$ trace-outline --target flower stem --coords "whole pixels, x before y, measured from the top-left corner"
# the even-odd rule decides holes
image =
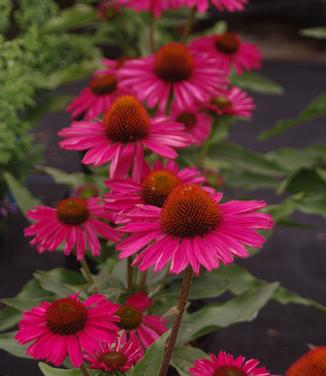
[[[88,264],[85,257],[80,261],[81,264],[83,273],[86,278],[91,285],[92,285],[94,284],[94,280]]]
[[[191,285],[192,278],[193,272],[191,267],[189,266],[186,270],[183,278],[182,287],[178,301],[177,306],[177,315],[174,321],[172,328],[171,333],[167,341],[166,347],[164,353],[163,359],[160,371],[158,376],[166,376],[174,350],[176,343],[182,320],[185,310]]]
[[[141,277],[139,285],[140,290],[142,291],[146,290],[147,276],[148,278],[148,272],[147,270],[145,271],[141,274]]]
[[[80,368],[81,371],[84,376],[90,376],[90,375],[86,366],[85,365],[84,363]]]
[[[131,256],[129,256],[127,260],[127,287],[128,291],[130,291],[132,290],[133,280],[133,271],[132,264],[133,260]]]
[[[185,40],[186,40],[188,36],[189,36],[192,31],[193,26],[195,21],[196,10],[196,6],[195,6],[191,8],[188,18],[187,22],[183,31],[182,39]]]

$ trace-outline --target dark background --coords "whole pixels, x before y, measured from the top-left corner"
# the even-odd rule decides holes
[[[294,116],[312,99],[326,88],[325,43],[298,36],[298,30],[304,27],[317,26],[325,23],[325,3],[317,0],[285,0],[281,1],[257,0],[251,2],[246,12],[228,16],[231,29],[238,31],[259,43],[265,58],[262,74],[280,83],[285,89],[285,96],[255,96],[257,107],[251,123],[239,123],[232,128],[231,139],[242,145],[258,151],[266,151],[276,147],[302,147],[315,143],[325,143],[326,139],[324,120],[318,120],[290,131],[281,137],[262,143],[256,141],[257,134],[274,125],[278,119]],[[293,361],[306,351],[308,344],[321,345],[326,343],[325,316],[314,309],[296,305],[281,306],[275,303],[269,303],[253,323],[239,324],[211,335],[201,340],[201,344],[207,351],[214,352],[225,350],[237,355],[242,354],[248,357],[256,357],[275,374],[282,374]],[[297,215],[297,220],[315,226],[308,229],[294,229],[279,227],[261,252],[253,258],[240,262],[256,276],[271,281],[280,281],[283,286],[297,293],[326,305],[325,272],[326,258],[326,238],[325,221],[318,217]],[[16,295],[37,269],[50,269],[66,264],[63,255],[38,254],[23,236],[23,229],[28,223],[19,213],[11,213],[9,219],[8,230],[0,241],[0,297],[10,297]],[[69,116],[64,113],[46,115],[35,131],[38,139],[45,147],[46,164],[69,171],[78,171],[80,167],[78,153],[58,150],[56,132],[69,124]],[[48,176],[34,175],[29,178],[29,186],[33,193],[49,204],[53,204],[66,193],[66,187],[55,185]],[[15,358],[0,350],[0,376],[40,375],[36,362]],[[59,91],[77,94],[86,83],[80,83]],[[255,196],[265,199],[270,203],[275,202],[275,197],[268,192],[260,191]],[[214,13],[213,18],[219,17]]]

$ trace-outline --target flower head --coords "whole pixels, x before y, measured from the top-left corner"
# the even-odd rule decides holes
[[[58,366],[63,363],[68,354],[74,367],[80,367],[83,361],[83,351],[93,353],[97,351],[101,341],[113,342],[117,337],[119,328],[115,324],[120,320],[116,314],[119,305],[114,304],[109,301],[102,295],[97,294],[90,297],[83,302],[75,295],[52,302],[44,302],[29,311],[25,311],[22,319],[19,323],[19,329],[15,339],[22,345],[32,342],[27,350],[27,354],[36,359],[48,361]]]
[[[25,236],[33,236],[34,238],[30,243],[36,246],[39,253],[43,253],[47,250],[53,252],[58,248],[60,244],[64,243],[64,254],[69,255],[75,246],[78,261],[84,258],[87,245],[93,256],[100,256],[100,245],[97,234],[108,240],[117,241],[119,238],[118,232],[109,226],[104,220],[112,220],[113,216],[106,210],[100,202],[99,198],[93,198],[85,199],[74,197],[70,197],[59,202],[55,208],[44,206],[37,206],[27,212],[27,217],[37,222],[26,228],[24,232]]]
[[[117,246],[120,251],[120,258],[124,258],[139,252],[134,262],[138,267],[142,271],[154,266],[154,271],[160,271],[170,262],[170,272],[180,274],[189,264],[197,274],[201,265],[209,271],[218,267],[221,260],[224,264],[230,264],[235,256],[242,257],[247,257],[248,253],[245,246],[260,248],[266,239],[255,230],[272,228],[273,221],[270,215],[257,211],[266,206],[265,201],[231,201],[221,204],[222,194],[216,192],[210,188],[205,188],[195,184],[183,184],[176,187],[169,195],[162,208],[148,205],[137,205],[137,209],[124,215],[130,220],[121,231],[131,234]]]
[[[139,343],[145,348],[150,347],[152,343],[156,341],[167,329],[165,325],[167,321],[160,316],[146,314],[145,311],[151,306],[152,302],[150,298],[143,292],[139,292],[129,297],[116,313],[120,318],[119,326],[123,331],[123,335],[127,335],[134,343]]]
[[[270,376],[271,374],[263,367],[258,367],[259,361],[254,359],[246,360],[242,355],[236,358],[232,355],[221,351],[218,355],[210,354],[210,358],[206,359],[196,360],[193,368],[189,370],[191,375],[196,376]]]
[[[226,32],[222,34],[198,38],[192,41],[191,46],[194,50],[203,53],[207,53],[217,61],[228,72],[233,66],[239,75],[245,70],[259,69],[261,66],[261,56],[255,44],[241,41],[237,34],[229,32]]]
[[[290,367],[286,373],[286,376],[322,376],[326,375],[326,346],[320,346],[322,347],[317,347],[311,350],[305,354]]]
[[[214,6],[220,11],[224,11],[226,10],[231,12],[240,11],[244,10],[245,7],[248,2],[248,0],[211,0],[210,3]],[[196,6],[199,12],[206,12],[209,6],[209,0],[184,0],[184,4],[188,6]]]
[[[92,120],[101,115],[112,103],[118,96],[123,94],[123,90],[121,89],[120,80],[118,76],[118,71],[120,68],[120,60],[103,59],[102,63],[107,69],[98,70],[91,79],[87,88],[83,89],[79,96],[67,107],[67,111],[70,112],[73,119],[77,119],[81,117],[88,121]]]
[[[255,107],[255,104],[251,96],[250,96],[244,91],[237,87],[233,87],[233,88],[220,92],[209,100],[209,102],[203,104],[203,107],[208,109],[214,112],[218,115],[229,115],[241,117],[246,118],[250,118],[253,111]]]
[[[158,106],[161,112],[165,111],[171,94],[173,93],[175,106],[179,108],[184,108],[192,106],[195,101],[205,101],[214,93],[217,88],[225,85],[225,73],[217,64],[215,59],[197,52],[193,49],[181,43],[173,42],[161,47],[155,54],[142,59],[132,60],[126,63],[121,70],[121,81],[124,88],[132,91],[142,100],[146,101],[149,107],[153,107]]]
[[[176,148],[187,147],[190,141],[184,130],[183,125],[163,115],[158,116],[151,118],[143,105],[133,96],[126,95],[117,98],[106,112],[104,116],[104,120],[96,123],[84,122],[74,122],[71,126],[60,131],[59,135],[65,139],[59,143],[63,149],[76,150],[88,150],[82,161],[83,163],[98,166],[111,161],[110,170],[110,176],[116,178],[125,177],[133,165],[133,177],[137,182],[141,177],[144,161],[143,150],[145,147],[162,156],[173,159],[177,157]]]
[[[156,17],[160,17],[162,12],[168,10],[180,8],[183,4],[183,0],[163,0],[165,1],[157,0],[117,0],[120,4],[137,12],[147,11],[152,13]]]
[[[102,370],[108,372],[112,372],[117,371],[121,373],[125,373],[137,363],[143,356],[143,349],[138,342],[135,342],[131,339],[127,340],[126,335],[122,335],[116,342],[112,343],[102,343],[98,352],[92,356],[86,355],[85,358],[89,364],[89,367],[92,369]]]
[[[179,169],[177,164],[173,161],[169,160],[165,165],[160,161],[156,161],[152,169],[146,164],[141,181],[138,183],[130,179],[110,179],[106,181],[106,185],[111,191],[105,195],[106,206],[109,210],[119,212],[129,210],[133,210],[137,204],[144,204],[162,207],[168,196],[174,188],[183,183],[204,183],[206,180],[195,167],[191,167]],[[123,217],[123,212],[120,216]]]

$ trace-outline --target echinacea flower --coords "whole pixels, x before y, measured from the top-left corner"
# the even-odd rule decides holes
[[[184,108],[192,106],[195,101],[203,102],[209,98],[216,90],[216,89],[225,85],[225,72],[221,69],[215,59],[206,55],[197,52],[192,48],[181,43],[171,42],[161,47],[155,54],[141,59],[137,59],[126,62],[120,72],[122,87],[135,93],[139,99],[144,100],[150,108],[157,106],[162,113],[166,110],[172,92],[173,96],[174,105],[179,108]]]
[[[188,167],[180,170],[178,166],[174,161],[169,160],[165,165],[160,161],[155,161],[152,171],[148,165],[146,165],[141,182],[136,182],[131,179],[110,179],[106,181],[106,185],[111,191],[105,195],[105,201],[107,210],[119,212],[128,210],[133,210],[137,204],[144,204],[162,207],[168,196],[175,187],[184,183],[196,183],[200,184],[207,181],[195,167]],[[120,215],[123,217],[123,213]]]
[[[118,70],[120,67],[119,60],[102,59],[102,63],[107,69],[98,70],[89,82],[89,86],[87,88],[83,89],[79,96],[67,107],[67,111],[70,112],[73,119],[77,119],[81,117],[88,121],[92,120],[104,113],[107,109],[117,97],[123,94],[123,92],[118,75]]]
[[[160,271],[170,262],[170,273],[180,274],[189,264],[197,275],[201,265],[209,271],[218,268],[220,261],[226,264],[232,263],[234,256],[247,257],[248,253],[245,246],[260,248],[264,242],[264,237],[255,231],[272,228],[273,221],[270,215],[258,211],[266,206],[265,201],[231,201],[221,204],[222,193],[217,193],[211,188],[205,188],[195,184],[183,184],[176,187],[169,195],[162,208],[148,205],[137,205],[137,209],[124,215],[130,221],[121,229],[130,235],[117,246],[121,259],[137,254],[134,263],[142,271],[154,266],[154,271]]]
[[[151,306],[152,302],[150,298],[143,292],[139,292],[129,297],[123,305],[122,304],[116,314],[120,317],[119,327],[123,330],[123,335],[125,335],[135,343],[139,343],[145,348],[150,347],[152,343],[156,341],[161,335],[167,331],[166,325],[167,321],[160,316],[156,315],[148,315],[145,311]]]
[[[311,350],[305,354],[300,358],[290,367],[286,373],[286,376],[326,376],[326,346],[320,346],[322,347],[317,347]]]
[[[102,343],[99,351],[95,354],[91,356],[87,354],[85,356],[86,361],[88,362],[91,369],[102,370],[108,372],[113,372],[117,371],[121,373],[124,373],[131,369],[143,356],[143,349],[138,342],[133,342],[131,339],[127,340],[126,335],[122,335],[116,342],[110,343]]]
[[[83,260],[87,246],[94,257],[100,255],[100,244],[97,235],[112,241],[117,241],[119,238],[118,232],[102,220],[113,220],[112,214],[107,211],[100,202],[99,198],[93,198],[85,199],[74,197],[70,197],[59,202],[55,208],[44,206],[36,206],[27,212],[27,218],[37,222],[27,227],[24,232],[25,236],[33,236],[34,238],[30,243],[35,246],[40,254],[47,250],[53,252],[58,248],[60,244],[64,243],[64,255],[69,255],[75,246],[78,260]]]
[[[211,98],[208,102],[203,104],[203,107],[208,109],[214,112],[218,115],[229,115],[241,117],[246,118],[251,118],[252,112],[255,108],[255,104],[251,96],[250,96],[244,91],[237,87],[233,87],[233,88],[223,91],[216,95]]]
[[[212,124],[212,118],[206,113],[200,110],[198,106],[193,105],[193,106],[187,108],[179,109],[173,106],[172,109],[171,116],[177,121],[184,124],[186,132],[190,135],[192,139],[192,143],[197,145],[201,145],[209,136],[211,132]]]
[[[144,162],[143,148],[147,148],[163,157],[174,159],[178,156],[175,149],[188,146],[190,141],[184,130],[183,124],[177,122],[164,115],[151,118],[143,105],[133,96],[126,95],[117,98],[112,105],[106,112],[103,120],[95,123],[87,122],[75,122],[69,127],[62,130],[57,134],[65,139],[58,144],[64,149],[73,150],[88,150],[83,158],[82,163],[98,166],[111,161],[110,170],[110,177],[115,178],[125,177],[133,166],[133,177],[136,181],[140,179]]]
[[[218,355],[210,354],[210,358],[206,359],[196,360],[193,368],[189,369],[191,376],[270,376],[271,374],[263,367],[258,367],[259,361],[254,359],[246,360],[242,355],[236,358],[232,355],[225,352],[221,351]]]
[[[152,13],[156,17],[160,17],[163,11],[174,9],[180,8],[183,4],[183,0],[136,0],[138,1],[132,0],[118,0],[119,4],[131,9],[137,12],[141,12],[144,11]]]
[[[117,315],[118,305],[108,301],[106,297],[99,294],[95,294],[87,299],[83,302],[75,295],[52,302],[43,302],[38,306],[24,312],[22,320],[18,324],[19,329],[15,339],[22,345],[32,342],[27,350],[27,354],[35,359],[48,361],[57,366],[61,365],[68,354],[74,367],[80,367],[83,362],[83,351],[90,353],[98,351],[101,341],[110,342],[116,340],[119,328],[115,325],[119,320]]]
[[[244,10],[245,7],[248,2],[248,0],[211,0],[210,3],[214,6],[220,11],[224,11],[226,10],[231,12],[240,11]],[[199,12],[206,12],[209,6],[209,0],[184,0],[184,4],[190,6],[196,6]]]
[[[240,74],[245,70],[259,69],[261,66],[261,55],[255,44],[241,41],[237,34],[229,32],[226,32],[222,34],[201,37],[196,39],[191,42],[190,46],[195,50],[202,53],[206,53],[215,58],[216,62],[220,63],[224,70],[229,71],[233,66],[238,74]]]

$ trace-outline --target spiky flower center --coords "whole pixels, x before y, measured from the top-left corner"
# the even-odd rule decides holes
[[[177,121],[183,123],[186,128],[189,129],[193,128],[196,124],[197,123],[197,119],[196,114],[188,112],[184,112],[180,114],[179,114],[177,118]]]
[[[124,305],[119,308],[117,314],[120,318],[119,326],[123,329],[129,330],[136,329],[141,323],[143,319],[143,315],[142,311],[139,310],[132,306],[128,305]]]
[[[172,191],[166,200],[161,212],[160,222],[163,232],[175,238],[191,238],[197,236],[203,236],[216,228],[221,218],[221,213],[218,205],[213,199],[208,192],[198,185],[194,184],[182,184]]]
[[[236,53],[239,49],[240,45],[240,41],[236,34],[231,32],[227,32],[217,36],[216,37],[215,45],[217,50],[228,55],[232,55]]]
[[[232,106],[232,102],[228,99],[222,96],[219,96],[215,97],[210,100],[210,104],[217,106],[220,110],[226,110],[231,108]]]
[[[159,170],[151,173],[145,178],[142,184],[142,189],[141,194],[145,203],[152,206],[162,207],[166,199],[171,192],[174,188],[181,184],[181,180],[172,172],[167,170]]]
[[[45,315],[47,325],[50,331],[56,334],[65,335],[73,335],[84,329],[88,317],[88,313],[86,309],[82,303],[74,299],[70,298],[66,298],[55,301],[47,308]]]
[[[223,366],[221,367],[220,367],[215,371],[214,376],[247,376],[247,373],[240,369],[236,367],[230,366]]]
[[[108,94],[114,92],[117,88],[117,79],[115,75],[111,74],[99,74],[89,81],[89,86],[90,88],[94,94],[99,95],[99,96]]]
[[[126,95],[117,98],[104,116],[104,120],[105,132],[108,138],[114,142],[127,143],[134,142],[143,139],[149,134],[150,126],[150,118],[145,108],[135,97]]]
[[[103,363],[107,366],[111,368],[111,370],[118,370],[122,368],[127,362],[128,361],[128,357],[122,352],[118,351],[111,351],[103,353],[99,356],[98,360]]]
[[[287,371],[286,376],[322,376],[326,375],[326,347],[320,347],[312,350],[301,358],[295,363],[293,364],[291,368]]]
[[[89,216],[89,212],[87,206],[87,200],[81,199],[83,198],[70,197],[59,202],[56,208],[57,217],[62,223],[70,225],[78,225],[82,224],[88,220]]]
[[[178,82],[188,80],[192,75],[194,67],[193,57],[189,51],[182,43],[172,42],[161,47],[157,52],[155,56],[154,67],[155,72],[158,77],[165,81],[172,82]]]

